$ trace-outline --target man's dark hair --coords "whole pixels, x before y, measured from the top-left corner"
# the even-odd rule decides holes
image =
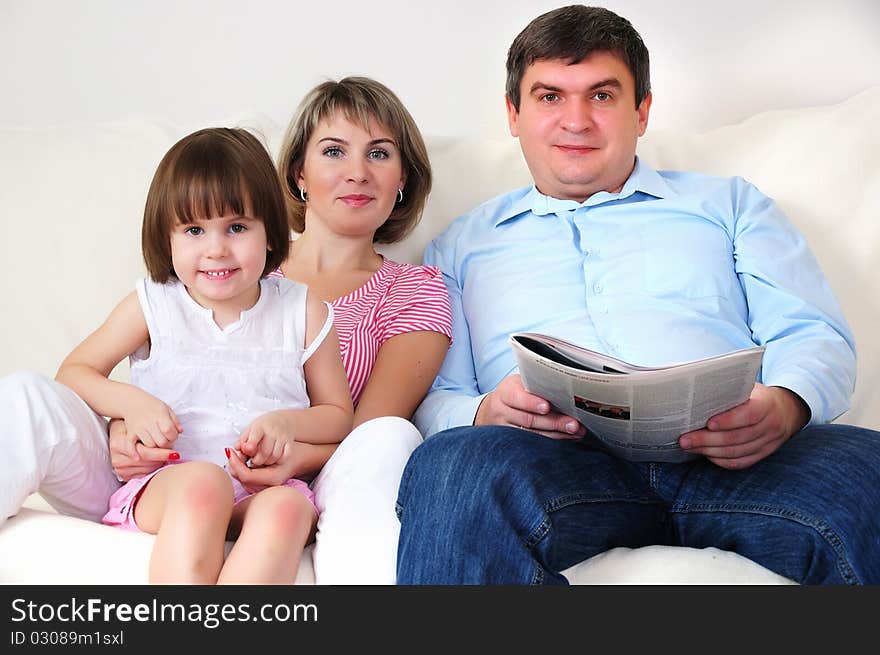
[[[628,20],[604,8],[579,5],[571,5],[545,13],[532,20],[514,40],[508,52],[506,91],[507,98],[518,112],[520,105],[520,87],[523,76],[528,66],[539,60],[566,60],[571,64],[577,64],[594,52],[611,52],[618,56],[629,69],[635,79],[635,102],[637,108],[650,91],[649,54],[640,35]]]

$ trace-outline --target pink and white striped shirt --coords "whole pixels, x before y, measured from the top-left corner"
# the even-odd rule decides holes
[[[384,257],[383,265],[361,287],[331,302],[334,310],[334,322],[339,339],[342,360],[348,379],[353,401],[356,405],[370,375],[380,347],[389,339],[400,334],[415,331],[436,331],[452,339],[452,318],[448,294],[439,269],[435,267],[401,264]],[[274,277],[284,277],[280,269],[269,274]]]

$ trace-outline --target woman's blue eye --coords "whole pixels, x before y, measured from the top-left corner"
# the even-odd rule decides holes
[[[324,149],[323,154],[327,156],[334,157],[338,157],[342,155],[342,150],[338,147],[335,146]]]
[[[368,157],[372,159],[386,159],[390,157],[390,154],[386,150],[380,149],[375,149],[368,152]]]

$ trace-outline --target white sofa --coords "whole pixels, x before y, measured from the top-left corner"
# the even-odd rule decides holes
[[[43,129],[0,128],[0,211],[4,212],[0,249],[5,319],[0,322],[0,376],[25,368],[52,376],[62,357],[102,319],[142,272],[138,240],[144,197],[155,166],[168,147],[190,129],[134,119],[123,123],[50,127]],[[648,132],[640,144],[640,156],[655,167],[744,176],[777,200],[807,237],[841,303],[855,333],[859,354],[858,382],[851,409],[839,420],[880,430],[880,285],[872,266],[880,236],[880,86],[836,105],[759,114],[744,122],[706,132]],[[54,514],[34,495],[19,514],[0,527],[0,583],[144,583],[152,538]],[[516,141],[434,139],[426,135],[436,182],[422,223],[405,242],[385,249],[386,254],[402,261],[417,262],[426,243],[452,219],[485,199],[530,181]],[[656,546],[633,550],[619,548],[595,557],[565,572],[574,583],[782,583],[791,582],[737,555],[712,548],[702,550]],[[262,133],[273,153],[277,148],[282,129],[257,115],[227,121]],[[299,583],[314,582],[309,548],[299,571]],[[113,374],[124,380],[128,373],[122,367]]]

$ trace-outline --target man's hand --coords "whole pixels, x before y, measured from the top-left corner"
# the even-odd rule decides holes
[[[721,467],[729,469],[741,469],[749,467],[774,452],[807,423],[810,416],[809,409],[800,397],[789,390],[781,387],[772,387],[756,384],[748,400],[740,405],[713,417],[708,421],[707,428],[681,435],[679,442],[682,448],[690,452],[704,455],[712,462]]]
[[[126,430],[125,422],[120,419],[112,419],[109,426],[109,447],[113,469],[124,482],[133,478],[149,474],[168,461],[179,459],[179,453],[170,449],[149,447],[138,441],[137,437]]]
[[[525,390],[519,374],[512,374],[503,379],[496,388],[484,398],[476,414],[474,425],[503,425],[517,427],[535,432],[544,436],[555,439],[579,439],[586,435],[586,430],[577,420],[559,413],[550,411],[550,404],[545,400]]]

